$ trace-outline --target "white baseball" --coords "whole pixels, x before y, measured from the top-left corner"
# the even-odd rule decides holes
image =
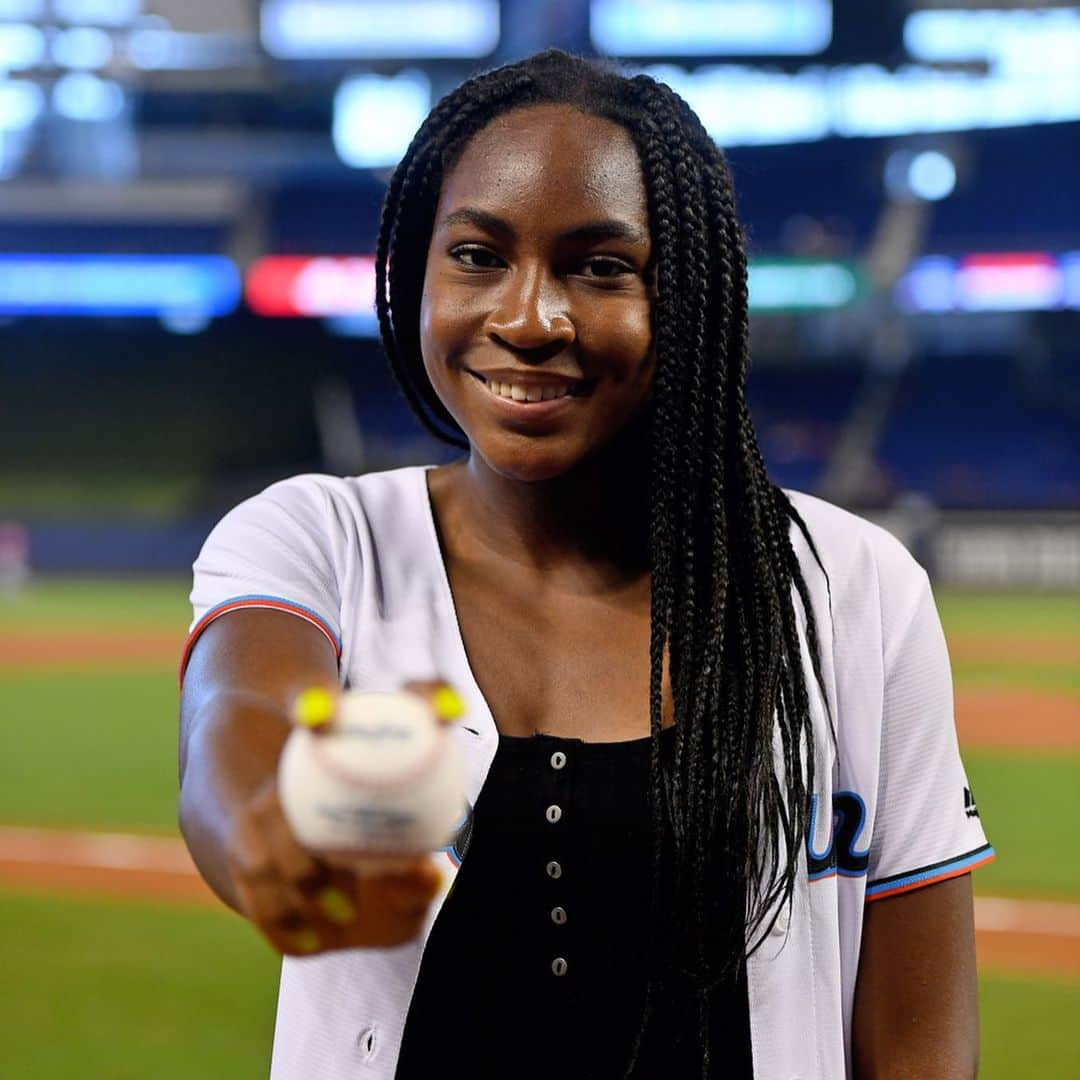
[[[447,844],[464,813],[465,762],[448,726],[439,721],[427,703],[416,694],[349,691],[340,697],[333,729],[319,734],[299,725],[292,730],[283,749],[278,772],[279,799],[286,819],[301,845],[321,854],[360,860],[365,856],[389,857],[422,855]]]

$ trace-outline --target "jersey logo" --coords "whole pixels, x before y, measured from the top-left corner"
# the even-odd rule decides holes
[[[964,806],[966,817],[970,819],[980,817],[971,789],[965,786],[963,790],[964,794]]]
[[[832,796],[832,825],[827,846],[821,852],[814,848],[814,837],[817,823],[818,795],[812,795],[810,820],[806,841],[809,880],[818,880],[838,874],[842,876],[857,877],[867,874],[869,859],[869,847],[859,849],[858,844],[866,821],[866,809],[862,798],[854,791],[837,791]]]
[[[467,803],[464,814],[454,826],[451,841],[442,848],[437,849],[445,852],[450,859],[456,866],[461,864],[467,852],[473,831],[473,807]]]

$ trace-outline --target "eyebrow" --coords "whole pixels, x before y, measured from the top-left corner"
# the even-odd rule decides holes
[[[604,219],[583,224],[560,234],[560,239],[582,242],[596,242],[604,240],[622,240],[635,244],[647,244],[649,237],[639,227],[618,219]],[[445,228],[457,224],[470,224],[484,230],[493,235],[514,239],[516,234],[512,226],[503,219],[491,213],[477,208],[463,207],[448,214],[441,220],[440,227]]]

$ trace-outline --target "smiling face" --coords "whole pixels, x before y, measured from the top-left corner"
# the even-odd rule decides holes
[[[641,411],[650,394],[655,364],[651,333],[650,242],[645,189],[637,153],[629,134],[619,125],[564,105],[537,105],[504,113],[475,135],[443,182],[428,252],[420,314],[420,341],[425,368],[436,393],[469,439],[473,453],[500,475],[530,481],[549,479],[565,473],[605,445]]]

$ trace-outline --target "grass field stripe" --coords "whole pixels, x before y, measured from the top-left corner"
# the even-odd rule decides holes
[[[297,616],[312,624],[324,634],[332,645],[339,660],[342,652],[341,642],[326,620],[312,609],[283,598],[259,595],[246,595],[225,601],[208,610],[191,631],[183,648],[178,671],[178,681],[181,689],[186,668],[193,646],[202,633],[214,620],[231,611],[249,608],[280,610]]]

